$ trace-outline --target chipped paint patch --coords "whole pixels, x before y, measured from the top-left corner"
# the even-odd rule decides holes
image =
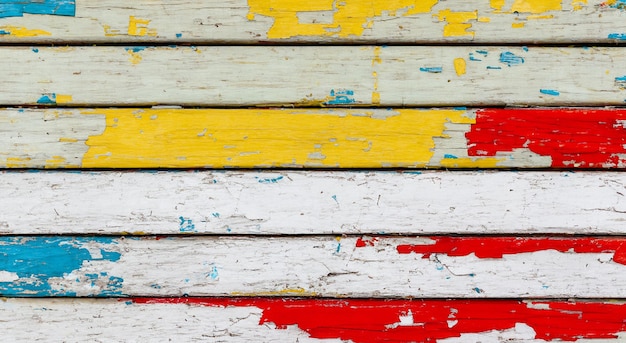
[[[0,282],[0,293],[5,296],[73,296],[77,293],[66,289],[75,288],[75,283],[84,283],[88,278],[89,284],[93,283],[94,288],[89,290],[89,294],[99,296],[120,295],[123,281],[120,277],[111,276],[104,272],[98,275],[81,272],[82,267],[98,264],[118,261],[122,254],[115,249],[116,242],[114,238],[100,237],[0,237],[0,271],[17,275],[17,279]]]
[[[37,1],[29,0],[2,0],[0,3],[0,18],[11,17],[21,17],[25,14],[53,15],[64,16],[75,16],[75,12],[76,8],[74,0],[35,0]]]
[[[28,37],[47,36],[51,36],[50,32],[38,29],[29,29],[24,27],[4,25],[5,26],[0,26],[0,35],[6,35],[16,37]]]
[[[255,20],[256,15],[271,17],[274,21],[266,36],[271,39],[277,39],[301,36],[335,36],[340,37],[361,36],[366,28],[371,28],[373,24],[373,19],[384,15],[395,16],[407,16],[422,13],[429,13],[438,0],[400,0],[389,3],[383,1],[365,2],[358,0],[347,0],[337,3],[331,0],[311,1],[307,2],[282,0],[248,0],[249,11],[247,16],[247,20]],[[303,17],[315,16],[317,11],[321,16],[332,12],[332,19],[313,22],[313,20],[303,20]]]

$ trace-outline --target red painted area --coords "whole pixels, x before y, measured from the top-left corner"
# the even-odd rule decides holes
[[[358,247],[374,246],[378,240],[378,239],[374,237],[370,238],[360,237],[356,240],[355,246]]]
[[[555,250],[561,252],[590,253],[614,253],[613,261],[622,264],[626,264],[626,239],[620,238],[558,238],[536,237],[525,238],[521,237],[456,237],[443,236],[439,237],[431,237],[433,244],[425,244],[401,245],[397,246],[397,251],[401,254],[415,253],[423,254],[422,258],[429,258],[431,254],[445,254],[449,256],[466,256],[472,254],[479,258],[501,258],[506,254],[515,254],[549,250]]]
[[[517,323],[523,323],[534,329],[537,339],[572,341],[582,338],[617,338],[617,333],[626,331],[626,304],[617,303],[552,301],[528,302],[507,300],[368,300],[249,298],[135,298],[133,302],[139,304],[164,303],[219,307],[233,306],[256,307],[264,310],[259,325],[274,323],[279,329],[291,325],[296,325],[314,338],[335,338],[357,342],[435,342],[440,339],[458,337],[464,333],[475,333],[513,329]],[[398,325],[401,315],[405,318],[403,322],[410,325],[406,326]]]
[[[476,112],[476,122],[466,134],[469,156],[495,156],[499,153],[509,153],[516,149],[526,148],[539,155],[552,157],[552,167],[609,168],[624,166],[626,162],[625,158],[620,158],[618,154],[626,154],[626,132],[623,121],[626,120],[626,110],[608,109],[481,109]]]

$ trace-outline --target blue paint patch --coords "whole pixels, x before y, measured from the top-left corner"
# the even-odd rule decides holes
[[[420,175],[423,173],[420,171],[403,171],[403,173],[416,175]]]
[[[615,77],[615,85],[619,88],[623,90],[626,90],[626,76]]]
[[[335,249],[335,253],[339,253],[341,248],[341,244],[338,240],[336,251]]]
[[[69,281],[66,277],[71,273],[79,271],[83,264],[95,261],[107,261],[114,262],[119,260],[122,255],[118,252],[109,250],[107,246],[118,244],[114,238],[102,237],[0,237],[0,270],[15,274],[18,278],[12,281],[0,282],[0,295],[5,296],[75,296],[76,292],[68,290],[54,284],[54,281]],[[123,279],[103,272],[98,274],[87,274],[77,277],[74,282],[86,283],[98,288],[98,292],[92,295],[97,296],[123,295],[121,291]],[[100,251],[93,255],[96,250]]]
[[[477,287],[476,286],[473,290],[477,293],[483,293],[483,290]]]
[[[55,93],[52,93],[48,94],[44,94],[37,100],[37,104],[54,105],[56,104],[56,95]]]
[[[467,110],[467,107],[455,107],[452,109],[457,110]]]
[[[39,49],[35,48],[30,49],[35,53],[38,53],[39,51]]]
[[[501,67],[497,66],[487,66],[486,69],[490,69],[497,70],[502,69]]]
[[[354,98],[354,90],[337,90],[331,89],[329,96],[333,98],[323,104],[330,105],[341,105],[352,104],[356,102]]]
[[[10,35],[11,33],[10,31],[0,30],[0,35]]]
[[[279,176],[275,178],[266,178],[262,179],[258,178],[258,182],[264,184],[268,184],[277,183],[284,178],[282,177],[284,176]]]
[[[522,50],[526,52],[530,51],[529,50],[527,46],[522,46]]]
[[[422,72],[433,73],[441,73],[442,71],[442,67],[421,67],[418,69]]]
[[[472,61],[483,61],[480,59],[475,57],[474,53],[469,53],[469,60]]]
[[[540,89],[540,93],[548,95],[557,96],[561,95],[560,94],[560,92],[556,90],[548,89]]]
[[[338,201],[337,196],[336,195],[332,195],[331,198],[338,204],[339,204]]]
[[[509,67],[522,64],[524,63],[524,58],[507,51],[508,52],[502,52],[500,55],[499,61],[502,63],[507,64]]]
[[[128,51],[133,51],[131,52],[136,53],[144,50],[147,48],[144,46],[137,46],[133,47],[126,47],[125,50]]]
[[[213,280],[217,280],[219,276],[219,274],[218,270],[216,266],[212,266],[211,272],[207,275]]]
[[[610,39],[621,40],[626,40],[626,33],[612,33],[608,35],[609,40]]]
[[[217,212],[215,212],[211,214],[214,218],[219,218],[220,216],[221,215]]]
[[[192,219],[183,217],[184,216],[180,216],[179,219],[180,223],[179,224],[179,231],[182,232],[196,232],[195,228],[195,224],[193,223]]]
[[[444,158],[449,159],[458,159],[458,157],[454,155],[450,154],[444,154]]]
[[[48,15],[71,16],[75,16],[75,0],[0,0],[0,18],[11,17],[21,17],[25,14],[39,14]]]
[[[151,284],[150,287],[156,289],[161,289],[162,287],[161,285],[155,284]]]
[[[488,55],[488,51],[484,50],[476,50],[476,53],[480,54],[486,57]]]
[[[182,37],[182,33],[176,33],[175,37],[176,35],[176,38],[181,38]]]

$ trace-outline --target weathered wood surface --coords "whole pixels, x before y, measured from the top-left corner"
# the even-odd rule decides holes
[[[626,25],[623,20],[626,3],[622,0],[482,0],[449,2],[436,0],[368,1],[349,0],[339,3],[329,0],[304,1],[236,0],[217,1],[161,0],[71,0],[22,1],[6,0],[0,12],[0,41],[8,43],[17,42],[55,43],[166,42],[245,44],[265,41],[275,42],[350,43],[376,42],[389,43],[431,43],[435,42],[462,43],[574,43],[619,42],[626,39]]]
[[[0,303],[0,322],[6,323],[2,338],[13,341],[38,341],[75,342],[96,341],[117,342],[140,341],[169,341],[268,342],[446,342],[510,342],[537,343],[569,341],[583,343],[623,342],[626,331],[626,306],[623,302],[609,301],[427,300],[326,300],[254,298],[250,299],[188,298],[161,298],[153,299],[137,298],[130,299],[6,299]]]
[[[618,109],[364,109],[153,109],[132,108],[125,109],[0,109],[0,167],[11,168],[261,168],[275,167],[370,168],[424,167],[435,168],[512,168],[626,168],[626,135],[624,129],[626,110]]]
[[[135,105],[140,106],[157,104],[199,106],[264,106],[274,104],[302,106],[454,106],[550,105],[554,106],[599,105],[623,105],[626,99],[626,56],[622,48],[490,47],[455,46],[283,46],[140,47],[101,46],[97,47],[7,47],[0,49],[0,56],[4,56],[0,70],[7,81],[0,95],[0,105],[75,105],[94,106]]]
[[[525,297],[588,298],[626,297],[626,242],[625,238],[547,237],[453,237],[445,236],[423,237],[352,237],[312,236],[290,237],[225,237],[203,236],[181,237],[118,237],[14,236],[0,238],[0,296],[7,296],[221,296],[260,295],[338,297],[450,297],[521,298]]]
[[[624,215],[626,211],[626,174],[601,172],[442,172],[428,171],[412,173],[380,172],[315,171],[229,172],[212,171],[194,172],[64,172],[0,172],[0,232],[6,234],[117,234],[124,233],[147,234],[373,234],[378,233],[403,234],[505,234],[561,233],[574,234],[626,234]]]

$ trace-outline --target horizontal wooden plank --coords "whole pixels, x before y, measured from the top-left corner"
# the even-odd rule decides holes
[[[468,1],[460,2],[403,0],[390,2],[379,0],[365,2],[350,0],[338,5],[328,0],[303,1],[237,0],[216,1],[160,0],[137,0],[129,2],[121,0],[45,0],[6,0],[0,12],[0,42],[17,42],[163,42],[210,43],[214,42],[253,43],[262,41],[283,42],[394,42],[411,43],[462,42],[499,43],[503,42],[554,43],[567,43],[618,42],[625,39],[626,29],[623,19],[625,5],[622,0],[552,0],[546,1],[528,0]]]
[[[313,234],[376,233],[435,234],[439,233],[514,234],[546,233],[593,234],[626,234],[625,212],[626,174],[601,172],[439,172],[429,171],[410,173],[382,172],[324,172],[320,171],[228,172],[157,172],[37,172],[0,172],[0,233],[9,234],[125,233],[146,234],[206,233],[213,234]]]
[[[250,295],[349,297],[479,297],[492,298],[513,297],[626,298],[626,238],[492,237],[336,237],[328,236],[272,237],[267,238],[210,236],[180,237],[126,237],[14,236],[0,238],[0,296],[205,296]]]
[[[0,133],[0,167],[11,168],[255,168],[282,167],[347,168],[396,168],[400,167],[457,168],[624,168],[626,164],[626,135],[624,129],[626,109],[496,109],[369,110],[219,109],[135,109],[0,109]]]
[[[85,106],[138,105],[241,106],[278,104],[300,106],[441,106],[522,105],[623,105],[626,99],[626,48],[475,47],[469,46],[284,46],[142,47],[101,46],[97,47],[6,47],[0,50],[0,57],[5,56],[1,69],[7,82],[5,89],[0,95],[0,105],[78,105]]]
[[[105,339],[109,342],[150,341],[180,341],[209,340],[223,342],[427,342],[497,342],[510,341],[530,343],[571,341],[583,343],[622,342],[626,331],[626,305],[621,301],[471,300],[324,300],[318,299],[304,300],[255,298],[251,299],[187,298],[150,299],[4,299],[0,304],[0,322],[10,323],[3,332],[3,337],[10,340],[29,341],[87,341]]]

